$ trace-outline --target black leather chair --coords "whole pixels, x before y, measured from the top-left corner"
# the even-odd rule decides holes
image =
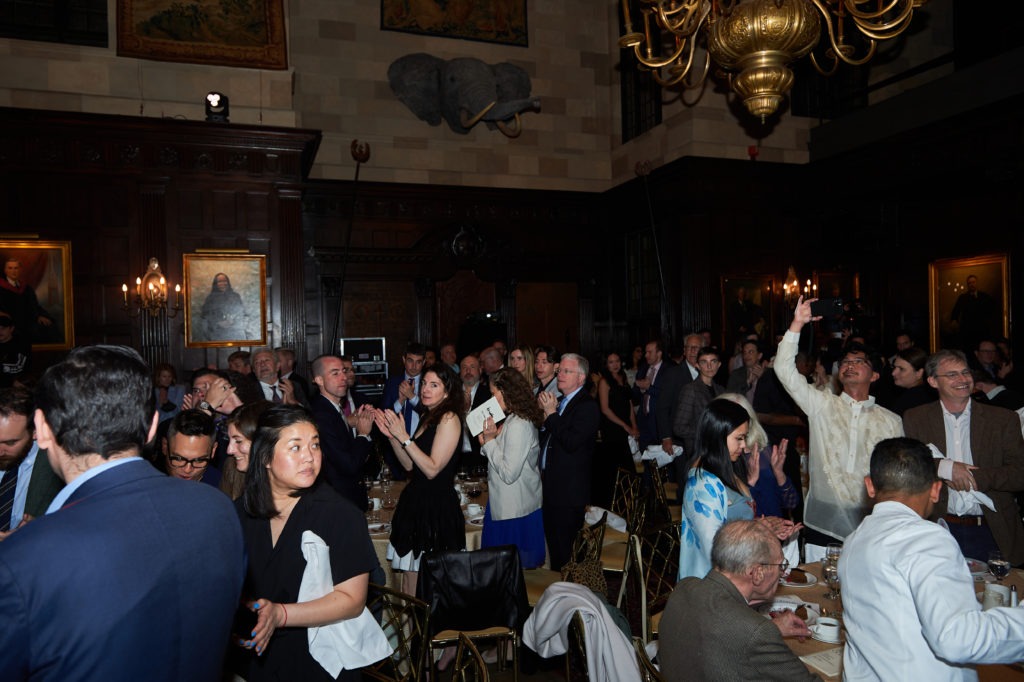
[[[418,597],[428,604],[430,609],[430,661],[433,670],[433,650],[457,644],[461,632],[473,640],[492,640],[498,644],[498,669],[503,671],[505,663],[505,645],[511,642],[513,653],[513,677],[518,680],[518,652],[520,633],[530,610],[517,549],[514,544],[471,551],[426,552],[421,562],[418,583]]]

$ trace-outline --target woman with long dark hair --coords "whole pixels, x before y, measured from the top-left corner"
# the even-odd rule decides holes
[[[249,559],[245,591],[246,605],[257,617],[251,632],[242,632],[242,645],[253,651],[247,678],[249,682],[286,679],[303,680],[360,680],[360,670],[344,670],[335,679],[310,655],[308,629],[360,616],[365,604],[370,571],[379,566],[362,512],[328,486],[315,484],[322,465],[318,431],[311,414],[303,407],[277,404],[261,414],[251,448],[244,495],[236,501]],[[333,590],[321,598],[297,602],[307,562],[303,555],[302,538],[304,531],[313,531],[328,546]]]
[[[518,547],[522,568],[536,568],[543,564],[545,556],[545,541],[541,511],[542,491],[539,463],[540,448],[538,430],[544,424],[544,416],[526,379],[516,369],[502,368],[490,376],[490,391],[507,417],[498,425],[488,416],[478,437],[481,446],[481,454],[488,459],[488,479],[489,497],[484,517],[481,545],[487,547],[512,544]]]
[[[462,440],[461,416],[464,400],[461,380],[441,362],[425,370],[420,383],[420,405],[427,410],[421,417],[415,435],[410,435],[406,429],[404,419],[391,410],[376,410],[375,423],[388,438],[394,454],[403,468],[411,473],[409,482],[399,498],[392,520],[392,529],[387,555],[394,569],[403,571],[403,592],[415,595],[419,564],[424,551],[465,550],[465,522],[454,486],[456,463],[454,455]]]
[[[631,388],[624,370],[621,355],[612,351],[605,356],[597,388],[601,416],[600,421],[600,440],[595,449],[595,460],[592,469],[592,503],[610,509],[617,470],[623,468],[633,472],[634,465],[628,440],[629,436],[637,437],[639,433],[637,426]]]

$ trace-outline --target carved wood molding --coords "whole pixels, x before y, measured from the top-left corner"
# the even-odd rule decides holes
[[[263,181],[301,182],[308,175],[321,139],[321,132],[312,130],[210,123],[166,118],[161,119],[5,108],[0,108],[0,166],[14,166],[21,170],[46,170],[57,168],[65,172],[140,174],[210,174]]]

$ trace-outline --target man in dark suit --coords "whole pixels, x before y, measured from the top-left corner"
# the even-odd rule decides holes
[[[43,515],[54,497],[63,486],[63,481],[58,478],[50,467],[45,452],[41,454],[35,439],[33,418],[36,405],[30,392],[22,387],[0,388],[0,541],[34,518]]]
[[[926,363],[927,382],[939,392],[939,401],[907,410],[902,417],[907,436],[935,446],[945,459],[938,460],[938,474],[946,483],[933,515],[943,517],[966,557],[986,560],[989,551],[999,548],[1014,566],[1024,563],[1024,527],[1014,499],[1014,493],[1024,490],[1024,441],[1018,416],[1011,411],[982,404],[970,398],[974,388],[972,372],[963,353],[957,350],[940,350],[931,356]],[[992,501],[994,510],[976,496],[975,492],[982,493]]]
[[[323,464],[322,469],[328,483],[341,495],[350,500],[360,509],[365,512],[368,506],[367,492],[362,482],[363,468],[371,449],[370,433],[373,427],[373,408],[365,404],[354,412],[357,436],[354,436],[342,408],[347,403],[348,381],[341,359],[332,355],[324,355],[315,359],[312,364],[313,382],[320,390],[310,401],[310,407],[319,430]]]
[[[659,407],[666,385],[673,383],[672,374],[676,366],[674,362],[665,355],[663,343],[656,339],[645,344],[644,361],[646,367],[643,376],[637,375],[634,388],[634,398],[639,407],[638,421],[639,437],[639,444],[641,448],[661,442],[661,430],[659,426]],[[671,451],[671,427],[672,413],[665,413],[662,418],[668,418],[669,453]]]
[[[403,417],[407,431],[410,436],[415,435],[419,420],[420,399],[419,395],[422,372],[425,361],[425,345],[413,341],[407,345],[402,358],[404,372],[388,377],[380,403],[380,409],[390,409]],[[406,472],[389,447],[384,449],[384,457],[391,469],[394,480],[405,480]]]
[[[541,437],[542,441],[541,461],[543,494],[543,518],[551,568],[559,571],[570,558],[573,541],[578,530],[583,526],[586,506],[590,501],[592,460],[599,423],[599,408],[596,401],[582,388],[589,374],[589,365],[586,359],[576,354],[566,353],[561,356],[557,379],[561,400],[545,390],[538,393],[538,402],[545,416]]]
[[[87,346],[74,349],[64,361],[47,369],[37,389],[36,438],[66,485],[45,514],[0,543],[0,610],[7,626],[0,628],[0,680],[80,680],[215,681],[221,679],[222,663],[244,579],[244,550],[240,524],[229,499],[218,490],[165,477],[139,456],[142,445],[154,436],[158,422],[149,368],[135,350],[113,346]]]
[[[779,540],[761,522],[752,520],[726,523],[715,535],[711,551],[713,569],[704,578],[688,577],[679,582],[670,596],[660,623],[660,641],[672,644],[658,649],[662,674],[667,682],[765,680],[821,680],[811,673],[784,641],[782,637],[806,637],[811,634],[806,624],[792,611],[784,611],[768,619],[750,607],[750,603],[770,600],[776,592],[785,564]]]
[[[315,393],[306,378],[295,371],[296,361],[296,356],[294,350],[284,347],[279,347],[274,349],[278,359],[279,369],[278,368],[280,378],[288,380],[297,388],[296,394],[304,396],[308,399]]]

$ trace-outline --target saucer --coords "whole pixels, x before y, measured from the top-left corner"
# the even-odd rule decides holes
[[[844,634],[843,636],[842,632],[837,640],[827,639],[820,637],[817,633],[812,631],[811,638],[815,640],[823,643],[832,644],[843,644],[845,639]]]

